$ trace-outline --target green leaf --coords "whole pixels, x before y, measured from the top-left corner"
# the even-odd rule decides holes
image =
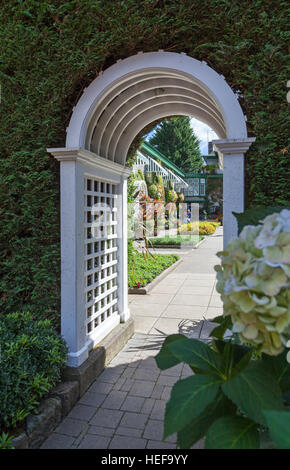
[[[220,374],[220,365],[221,363],[219,355],[214,351],[206,344],[196,339],[191,339],[185,338],[177,342],[171,343],[168,347],[175,357],[176,357],[181,361],[186,363],[195,368],[201,369],[201,370],[213,373]]]
[[[166,406],[164,429],[164,438],[173,433],[181,430],[201,413],[202,413],[206,406],[214,400],[217,394],[221,381],[215,377],[207,375],[196,375],[179,381],[173,386],[170,399]]]
[[[222,363],[221,368],[226,377],[232,377],[238,374],[249,362],[252,356],[252,349],[246,346],[237,344],[231,341],[214,340],[213,346],[218,352],[220,354]]]
[[[253,355],[253,354],[252,350],[249,350],[243,355],[239,362],[237,362],[232,371],[231,376],[232,377],[233,377],[239,374],[249,363]]]
[[[211,322],[215,323],[222,324],[225,318],[225,316],[224,315],[220,315],[216,317],[215,316],[212,320],[211,318]]]
[[[255,449],[259,448],[259,435],[256,423],[246,418],[238,416],[225,416],[216,420],[209,429],[206,435],[205,449]]]
[[[283,402],[280,388],[276,380],[261,367],[261,361],[254,361],[241,371],[241,373],[223,384],[222,388],[225,394],[250,418],[259,423],[265,425],[265,418],[262,410],[269,409],[283,410]]]
[[[286,357],[288,352],[286,349],[280,355],[276,356],[271,356],[264,354],[262,356],[262,361],[265,365],[270,374],[276,378],[281,388],[282,392],[286,392],[290,390],[290,363],[288,362]]]
[[[205,436],[207,430],[214,421],[220,417],[227,415],[234,414],[236,410],[236,407],[220,390],[215,400],[210,404],[209,404],[203,412],[190,422],[187,426],[177,433],[177,438],[178,444],[180,448],[189,448],[197,441]]]
[[[264,413],[271,437],[277,449],[290,449],[290,411],[285,411],[267,410],[262,413]]]
[[[231,326],[232,322],[230,315],[225,317],[223,317],[223,321],[211,332],[210,336],[213,337],[217,338],[222,340],[227,329]]]
[[[180,363],[181,361],[180,359],[175,356],[169,348],[168,346],[173,343],[184,339],[185,337],[184,335],[178,334],[175,334],[168,336],[165,340],[160,351],[155,358],[157,365],[161,370],[165,370],[174,366]]]

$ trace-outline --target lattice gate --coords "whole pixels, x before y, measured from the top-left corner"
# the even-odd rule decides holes
[[[118,250],[116,225],[117,227],[117,222],[116,185],[99,180],[87,175],[84,179],[84,224],[85,230],[84,243],[84,265],[85,287],[85,314],[86,334],[95,340],[103,335],[109,320],[118,315],[118,287],[117,283],[118,269],[118,263],[117,254]]]

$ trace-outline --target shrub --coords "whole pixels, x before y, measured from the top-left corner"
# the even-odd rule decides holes
[[[191,222],[187,224],[183,224],[178,230],[179,235],[180,234],[187,234],[185,233],[190,232],[194,233],[197,232],[197,227],[198,227],[199,235],[211,235],[216,232],[215,231],[216,229],[215,225],[210,222],[205,221],[201,221],[200,220],[199,225],[195,222]]]
[[[35,321],[29,312],[13,313],[0,317],[1,370],[0,375],[0,427],[7,429],[15,426],[19,423],[38,405],[40,400],[61,378],[61,371],[66,361],[66,347],[63,341],[52,328],[49,320],[43,320]]]
[[[152,184],[148,186],[148,193],[151,198],[156,199],[157,199],[158,195],[158,189],[156,185],[157,184]]]
[[[290,332],[289,288],[290,272],[290,210],[286,210],[267,216],[261,225],[245,227],[239,237],[232,240],[224,251],[218,254],[222,260],[221,266],[217,266],[217,291],[221,293],[225,308],[225,314],[212,320],[219,325],[210,333],[211,339],[210,344],[178,334],[167,337],[155,360],[162,371],[183,362],[187,364],[194,374],[177,382],[173,387],[169,401],[166,406],[164,425],[164,439],[177,431],[178,447],[191,448],[194,443],[205,436],[205,449],[255,449],[265,446],[265,435],[268,439],[267,447],[290,449],[289,429],[290,425],[289,399],[290,395],[290,360],[286,348],[289,344]]]
[[[158,175],[157,178],[156,182],[158,182],[156,183],[162,186],[164,186],[164,184],[163,179],[161,175]]]
[[[173,190],[171,189],[167,189],[165,192],[165,197],[166,203],[174,202],[176,201],[178,197],[177,193]]]
[[[174,245],[178,246],[185,245],[195,245],[204,238],[204,237],[197,235],[196,236],[192,235],[178,235],[176,236],[166,236],[158,238],[150,238],[149,240],[150,242],[153,246],[158,245]]]
[[[216,228],[220,226],[222,224],[220,222],[212,221],[211,219],[210,224],[212,225]]]
[[[286,201],[283,201],[283,206],[258,206],[246,210],[242,213],[238,213],[234,212],[233,213],[237,220],[238,224],[238,232],[240,233],[245,226],[249,225],[253,225],[255,226],[259,224],[262,219],[271,214],[280,212],[284,209],[290,209],[290,203]]]
[[[164,198],[164,186],[157,183],[156,184],[152,184],[148,186],[148,192],[149,196],[155,200],[163,200]]]
[[[212,223],[206,222],[200,222],[199,225],[199,234],[202,235],[209,235],[214,234],[216,229],[214,225]]]

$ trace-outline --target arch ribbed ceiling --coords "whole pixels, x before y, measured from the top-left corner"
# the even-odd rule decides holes
[[[187,115],[197,118],[210,126],[220,138],[226,138],[226,130],[222,115],[217,105],[205,90],[190,78],[169,70],[164,71],[158,70],[148,73],[149,70],[139,71],[138,77],[128,76],[122,83],[114,87],[100,99],[92,115],[87,129],[85,147],[89,150],[104,158],[124,164],[128,150],[134,138],[144,127],[157,119],[173,115]]]
[[[222,77],[204,63],[182,54],[159,51],[160,52],[138,54],[115,64],[94,80],[90,86],[84,92],[73,113],[67,133],[67,147],[75,147],[84,148],[104,158],[125,165],[128,149],[136,135],[146,126],[155,120],[175,115],[185,115],[193,117],[209,125],[221,139],[243,137],[247,136],[244,116],[235,95]]]

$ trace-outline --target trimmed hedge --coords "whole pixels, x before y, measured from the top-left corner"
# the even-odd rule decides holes
[[[284,202],[285,205],[280,207],[276,206],[258,206],[254,208],[248,209],[242,213],[238,213],[234,212],[233,213],[237,220],[238,224],[238,233],[240,233],[245,226],[250,225],[259,225],[262,220],[267,216],[274,213],[280,213],[284,209],[290,210],[290,203]]]
[[[1,215],[0,238],[0,304],[2,314],[28,308],[35,317],[49,318],[59,328],[59,173],[58,164],[46,152],[47,147],[64,146],[66,129],[73,108],[84,90],[99,73],[120,59],[133,55],[140,51],[154,51],[159,50],[182,52],[208,63],[213,69],[222,74],[235,92],[247,117],[248,134],[258,137],[246,158],[247,194],[250,204],[279,205],[279,200],[288,198],[288,185],[285,170],[288,157],[288,105],[286,95],[289,34],[286,1],[254,0],[239,1],[235,0],[129,0],[84,0],[61,1],[57,0],[13,0],[0,3],[0,30],[1,51],[0,72],[1,92],[0,115],[0,197]],[[132,153],[138,146],[138,137],[132,146]]]
[[[193,246],[200,242],[200,241],[204,239],[205,238],[201,236],[187,235],[181,235],[173,236],[167,235],[163,237],[149,238],[149,245],[153,244],[153,246],[157,245],[170,246],[175,245],[179,247],[182,245],[189,245]]]
[[[40,400],[61,379],[61,370],[65,366],[67,350],[65,344],[52,327],[49,320],[43,320],[35,321],[30,313],[13,313],[0,317],[1,368],[0,373],[0,429],[8,429],[16,426],[38,405]]]

